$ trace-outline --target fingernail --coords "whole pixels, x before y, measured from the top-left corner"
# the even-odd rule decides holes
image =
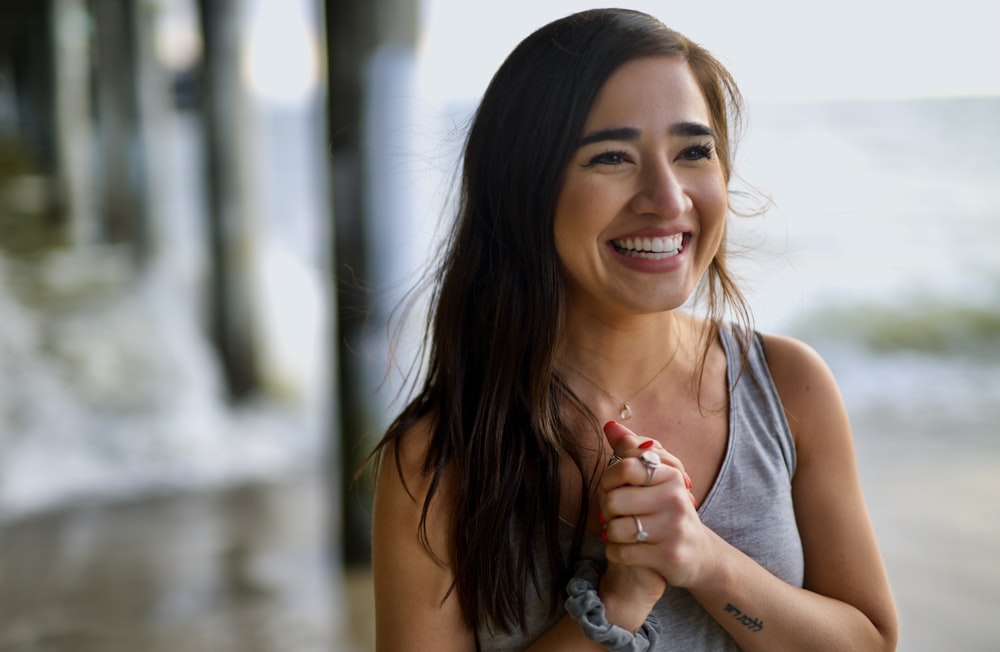
[[[607,428],[610,425],[616,423],[616,421],[614,420],[609,420],[603,425],[602,430]]]
[[[693,488],[693,484],[689,475],[685,472],[683,475],[685,485],[686,489],[690,490],[691,489]]]
[[[598,513],[598,518],[599,522],[603,525],[606,525],[607,523],[601,512]]]
[[[693,507],[697,510],[699,506],[698,502],[693,493],[689,493],[689,494]]]
[[[654,440],[648,440],[643,442],[637,447],[640,449],[646,449],[650,448],[655,444]]]
[[[600,537],[603,543],[608,543],[608,539],[607,532],[606,530],[602,530]]]

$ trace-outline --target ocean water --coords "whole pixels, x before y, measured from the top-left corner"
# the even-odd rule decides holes
[[[760,327],[801,337],[823,352],[839,377],[848,403],[860,409],[876,404],[968,412],[996,410],[1000,399],[1000,149],[1000,98],[751,106],[747,130],[737,155],[737,171],[746,182],[773,202],[764,216],[734,219],[733,239],[739,251],[737,264]]]

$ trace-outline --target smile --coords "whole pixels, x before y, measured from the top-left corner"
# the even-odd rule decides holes
[[[683,247],[683,234],[666,237],[651,237],[618,239],[611,241],[617,252],[631,257],[658,260],[669,258],[679,254]]]

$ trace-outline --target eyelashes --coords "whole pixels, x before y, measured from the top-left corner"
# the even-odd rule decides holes
[[[704,159],[709,160],[713,158],[715,150],[714,143],[710,141],[684,149],[678,159],[692,161]]]
[[[623,151],[613,150],[607,150],[593,157],[583,164],[583,168],[590,168],[599,165],[606,165],[616,167],[620,166],[631,161],[627,153]]]
[[[633,162],[631,155],[623,150],[609,149],[594,156],[582,164],[582,168],[592,168],[598,166],[618,167],[627,163]],[[715,146],[713,141],[706,141],[683,149],[674,160],[692,162],[702,160],[713,160],[715,153]]]

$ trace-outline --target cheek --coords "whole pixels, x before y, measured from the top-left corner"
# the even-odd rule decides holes
[[[583,237],[591,227],[590,223],[593,219],[595,194],[589,184],[569,182],[563,187],[557,202],[553,225],[554,235],[557,251],[560,255],[573,248],[573,243]]]
[[[723,242],[728,212],[728,195],[724,185],[711,183],[702,187],[695,201],[700,221],[700,244],[698,248],[698,256],[702,265],[708,265],[711,261],[718,254]]]
[[[704,226],[708,229],[721,231],[724,227],[729,208],[728,193],[724,184],[720,179],[719,183],[706,185],[701,194],[699,212]]]
[[[571,240],[572,232],[572,221],[569,217],[569,213],[565,212],[566,209],[561,202],[557,209],[553,224],[553,239],[556,253],[559,261],[564,262],[566,253],[572,250]]]

